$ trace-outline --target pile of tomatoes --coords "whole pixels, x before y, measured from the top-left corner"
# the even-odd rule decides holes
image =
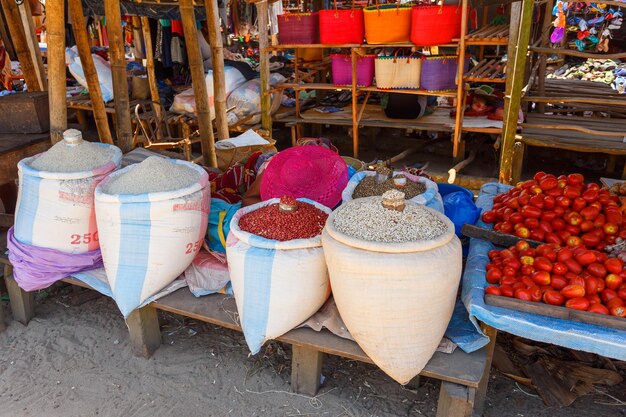
[[[611,195],[608,191],[593,183],[585,184],[584,178],[580,173],[557,177],[540,171],[530,180],[520,183],[506,193],[496,196],[492,209],[481,214],[484,223],[494,223],[494,230],[509,234],[513,234],[523,239],[528,239],[570,247],[584,246],[589,249],[603,250],[605,246],[614,244],[619,236],[626,240],[626,216],[622,215],[618,197]]]
[[[491,250],[488,255],[491,262],[487,265],[486,279],[489,284],[495,284],[485,288],[485,293],[510,297],[528,301],[539,302],[602,314],[626,317],[626,272],[623,261],[618,258],[609,258],[606,253],[586,248],[582,245],[575,247],[561,247],[556,244],[543,244],[534,249],[524,240],[519,240],[515,246],[502,250]]]

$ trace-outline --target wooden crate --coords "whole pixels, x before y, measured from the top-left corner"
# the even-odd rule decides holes
[[[0,97],[0,129],[0,133],[17,133],[24,134],[41,133],[49,131],[50,122],[48,96],[48,92],[29,92],[27,93],[18,93],[2,97]]]
[[[551,305],[540,302],[531,302],[497,295],[485,294],[485,304],[535,314],[567,320],[574,321],[610,328],[626,331],[626,318],[605,315],[558,306]]]

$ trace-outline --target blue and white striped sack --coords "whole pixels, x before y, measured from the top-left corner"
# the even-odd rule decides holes
[[[283,242],[264,238],[244,231],[239,228],[239,219],[246,214],[268,205],[278,203],[281,199],[275,198],[240,209],[233,217],[227,241],[226,250],[232,286],[243,331],[246,341],[252,354],[258,353],[265,341],[277,338],[304,322],[320,309],[330,295],[329,279],[320,236],[307,239],[296,239]],[[311,200],[299,198],[298,201],[306,202],[329,214],[330,209]]]
[[[436,183],[424,177],[415,177],[415,179],[426,186],[425,192],[412,198],[409,201],[432,208],[442,213],[444,213],[443,201],[441,195],[439,194],[438,187]],[[346,187],[342,193],[342,202],[345,203],[353,200],[352,196],[359,183],[366,177],[371,176],[375,176],[377,172],[371,171],[363,171],[357,173],[351,177]],[[411,180],[406,173],[399,171],[394,171],[393,175],[402,174],[407,176],[407,181]]]
[[[39,247],[53,249],[68,253],[79,254],[99,249],[99,241],[94,208],[94,190],[99,182],[119,167],[122,157],[120,149],[112,145],[96,143],[95,144],[114,151],[111,160],[105,164],[88,171],[67,173],[40,171],[29,165],[43,154],[39,154],[22,160],[18,163],[19,186],[14,229],[15,237],[21,243]]]
[[[104,192],[103,187],[110,181],[136,167],[137,165],[128,166],[110,175],[96,188],[95,195],[96,215],[100,237],[100,243],[104,265],[113,297],[125,318],[147,299],[161,290],[177,278],[191,263],[203,244],[207,226],[210,203],[210,188],[207,173],[200,166],[184,161],[172,160],[173,163],[185,165],[199,173],[200,179],[197,183],[179,190],[141,194],[129,194],[111,195]]]

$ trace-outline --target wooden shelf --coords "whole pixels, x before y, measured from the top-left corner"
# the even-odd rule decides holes
[[[463,76],[464,80],[468,82],[505,83],[506,79],[504,74],[505,64],[503,64],[499,58],[495,58],[491,59],[483,59]]]
[[[527,102],[556,103],[562,104],[569,103],[581,103],[611,106],[626,106],[626,95],[620,94],[613,90],[609,85],[602,83],[584,80],[566,79],[546,79],[543,93],[540,93],[537,88],[533,88],[528,96],[522,98],[522,101]]]
[[[352,48],[363,48],[367,49],[384,48],[429,48],[426,46],[422,46],[411,43],[397,43],[393,44],[297,44],[275,45],[264,49],[265,52],[270,52],[284,50],[305,48],[314,49],[329,49]],[[457,47],[460,45],[456,42],[451,44],[436,45],[436,47]]]
[[[456,90],[446,90],[436,91],[408,89],[381,89],[375,86],[363,87],[357,87],[357,91],[389,93],[396,93],[420,95],[435,96],[456,97]],[[345,90],[349,91],[353,88],[350,86],[337,86],[332,84],[322,83],[306,83],[302,84],[288,83],[284,83],[280,84],[276,84],[273,89],[277,90],[291,88],[295,90],[335,90],[340,91]]]
[[[563,55],[574,56],[583,58],[606,59],[622,59],[626,58],[626,52],[619,53],[615,54],[611,54],[593,53],[583,52],[566,48],[552,48],[544,47],[532,46],[528,48],[532,52],[543,54],[550,54]]]
[[[393,93],[411,94],[418,95],[434,96],[457,97],[457,90],[442,90],[434,91],[418,89],[419,90],[409,89],[381,89],[374,86],[367,87],[359,88],[359,90],[372,92]]]
[[[466,36],[466,45],[508,45],[509,26],[507,23],[502,25],[488,25]]]

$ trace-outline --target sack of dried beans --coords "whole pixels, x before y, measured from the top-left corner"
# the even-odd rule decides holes
[[[244,335],[251,352],[256,355],[266,340],[277,338],[305,321],[323,305],[330,293],[328,274],[321,243],[321,232],[331,210],[325,206],[308,199],[296,199],[283,197],[265,201],[239,210],[232,219],[226,247],[230,277]]]
[[[341,206],[329,216],[322,237],[322,241],[336,305],[346,326],[363,351],[386,373],[401,384],[406,384],[423,369],[439,345],[452,314],[462,270],[462,257],[461,244],[454,231],[454,225],[445,215],[425,206],[406,201],[402,192],[390,190],[381,197],[368,197],[356,199]]]
[[[342,202],[345,203],[357,198],[376,196],[380,196],[386,191],[392,189],[396,189],[405,193],[406,199],[414,203],[424,205],[443,213],[444,211],[442,198],[440,194],[436,183],[424,177],[416,176],[410,174],[402,171],[392,171],[387,168],[388,172],[362,171],[352,176],[342,194]]]

